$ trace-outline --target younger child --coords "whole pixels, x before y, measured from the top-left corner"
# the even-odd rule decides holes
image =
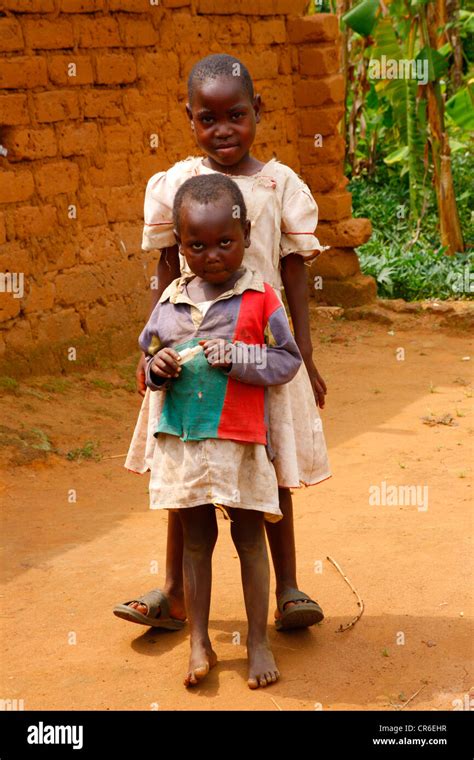
[[[266,423],[267,387],[286,383],[296,375],[302,361],[280,300],[258,273],[242,265],[245,248],[250,245],[250,226],[243,197],[237,185],[224,175],[216,174],[188,179],[179,189],[174,200],[173,215],[175,234],[190,271],[171,283],[164,291],[140,337],[140,346],[147,356],[146,385],[153,391],[165,391],[155,434],[157,438],[151,476],[152,508],[178,510],[183,530],[183,568],[185,601],[191,629],[191,653],[185,686],[197,684],[217,662],[208,634],[211,587],[211,558],[217,535],[215,505],[223,505],[231,517],[231,532],[240,560],[248,627],[249,688],[265,687],[280,677],[267,638],[269,590],[269,569],[263,519],[280,520],[277,478],[269,456],[268,428]]]

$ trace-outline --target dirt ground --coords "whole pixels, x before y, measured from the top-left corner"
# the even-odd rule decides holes
[[[202,686],[187,691],[182,684],[188,658],[188,632],[159,632],[118,620],[111,607],[163,582],[164,575],[166,514],[147,510],[147,477],[127,473],[122,466],[140,402],[132,389],[135,358],[90,373],[63,378],[39,377],[18,383],[4,378],[1,402],[3,534],[6,540],[2,597],[3,699],[23,699],[25,709],[186,710],[397,710],[415,695],[404,709],[466,709],[473,680],[469,667],[472,637],[472,568],[468,545],[472,499],[472,382],[473,346],[466,332],[445,332],[434,317],[393,326],[325,319],[314,321],[315,361],[330,387],[323,416],[333,477],[318,486],[294,491],[295,519],[300,587],[318,600],[327,615],[322,623],[308,630],[281,634],[270,624],[270,638],[282,675],[280,683],[252,693],[246,686],[245,619],[238,564],[226,520],[219,518],[220,535],[215,554],[210,633],[220,661]],[[426,511],[414,505],[370,505],[369,488],[383,484],[429,487]],[[365,614],[350,631],[336,631],[357,613],[356,598],[326,556],[336,559],[365,602]]]

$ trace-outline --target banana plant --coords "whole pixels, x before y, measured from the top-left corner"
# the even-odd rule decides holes
[[[438,205],[442,243],[450,254],[464,249],[451,174],[449,141],[444,122],[444,105],[440,82],[447,70],[449,50],[436,50],[440,27],[433,0],[393,0],[387,9],[382,0],[363,0],[342,17],[344,23],[367,40],[365,57],[369,55],[369,79],[374,80],[372,98],[390,104],[390,124],[396,147],[384,159],[388,165],[400,164],[402,176],[408,172],[410,217],[418,220],[422,214],[426,177],[432,171]],[[466,103],[466,95],[461,89],[449,103],[448,114],[460,123],[462,110]],[[471,119],[464,112],[461,123],[468,125]]]

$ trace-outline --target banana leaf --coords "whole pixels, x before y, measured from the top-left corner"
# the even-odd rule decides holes
[[[380,9],[379,0],[363,0],[358,5],[352,8],[346,13],[342,17],[343,22],[349,26],[354,31],[363,36],[367,36],[371,34],[375,26],[378,13]]]
[[[469,131],[474,130],[474,99],[473,95],[474,89],[474,80],[470,81],[467,86],[457,91],[446,103],[446,111],[453,121],[464,130]]]

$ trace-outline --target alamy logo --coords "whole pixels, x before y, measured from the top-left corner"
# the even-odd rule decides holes
[[[428,486],[412,485],[402,485],[398,486],[392,485],[388,485],[386,481],[382,481],[380,485],[373,485],[369,487],[369,505],[382,506],[416,506],[419,511],[426,512],[428,508]]]
[[[14,298],[22,298],[24,294],[24,274],[15,272],[11,273],[10,272],[4,273],[0,272],[0,292],[7,292],[12,293]]]
[[[83,749],[83,726],[59,725],[46,725],[40,721],[38,725],[29,725],[27,740],[28,744],[53,744],[72,745],[74,749]]]
[[[386,79],[390,80],[395,79],[405,79],[416,80],[421,84],[426,85],[428,81],[428,59],[399,59],[389,59],[383,54],[380,59],[370,59],[368,74],[370,79]]]

